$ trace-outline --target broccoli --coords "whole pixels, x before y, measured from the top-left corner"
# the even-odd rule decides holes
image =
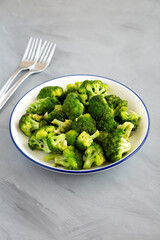
[[[79,134],[79,132],[78,134],[75,130],[71,129],[71,130],[65,133],[68,146],[69,145],[70,145],[74,146],[77,138]]]
[[[78,170],[82,169],[83,163],[83,158],[81,152],[73,146],[69,146],[61,153],[55,153],[55,152],[51,154],[44,157],[44,160],[48,162],[49,161],[53,161],[54,159],[54,165],[55,167],[59,166],[63,166],[66,169],[74,170]]]
[[[95,142],[101,145],[102,145],[103,141],[104,141],[108,134],[108,132],[104,131],[99,131],[99,135],[95,140]]]
[[[49,133],[54,132],[55,130],[54,126],[51,126],[47,125],[42,127],[38,130],[37,130],[29,137],[28,144],[30,148],[30,149],[35,150],[33,149],[42,150],[46,152],[46,153],[50,153],[51,151],[48,145],[48,142],[47,141]]]
[[[117,129],[118,128],[119,129],[123,129],[124,131],[124,138],[128,139],[131,133],[131,132],[134,128],[134,124],[133,124],[130,122],[124,122],[122,125],[118,125]]]
[[[112,112],[108,105],[108,104],[104,97],[100,95],[95,95],[97,96],[92,97],[89,103],[87,110],[88,114],[89,112],[91,116],[96,120],[101,117],[102,117],[102,115],[106,112],[110,112],[112,115]]]
[[[34,131],[38,129],[43,125],[45,125],[46,122],[44,121],[43,116],[37,114],[28,113],[24,114],[20,119],[19,122],[19,126],[22,131],[26,136],[30,136],[32,133]]]
[[[107,95],[106,97],[105,95],[105,100],[106,100],[109,106],[113,111],[114,116],[115,115],[116,109],[120,107],[121,106],[128,106],[128,102],[125,100],[123,100],[119,97],[115,95]]]
[[[101,166],[106,160],[102,147],[98,144],[94,142],[85,150],[83,158],[84,162],[83,168],[86,169],[90,168],[95,165],[96,166]]]
[[[37,96],[37,99],[40,99],[48,97],[53,98],[53,97],[60,98],[63,96],[63,88],[58,86],[49,86],[42,88]]]
[[[55,119],[52,121],[52,125],[53,124],[57,126],[58,126],[55,132],[58,133],[62,133],[66,132],[70,130],[72,125],[72,120],[66,119],[64,122],[57,119]]]
[[[45,116],[45,120],[50,124],[54,119],[57,119],[61,121],[65,121],[66,117],[66,116],[63,110],[62,105],[58,104],[60,105],[55,105],[54,109],[49,113],[45,113],[44,118]]]
[[[54,106],[58,104],[59,102],[55,97],[51,99],[52,98],[47,97],[42,99],[37,100],[31,104],[30,103],[30,107],[27,111],[27,113],[31,113],[44,114],[47,112],[49,112],[53,110]]]
[[[99,95],[92,97],[89,103],[89,105],[87,111],[87,113],[88,111],[95,120],[96,118],[97,129],[103,131],[110,132],[115,129],[118,125],[116,121],[114,120],[114,116],[112,111],[108,105],[107,101],[106,101],[102,95]]]
[[[121,159],[125,153],[127,153],[131,148],[131,144],[129,141],[129,137],[131,130],[132,132],[133,124],[131,124],[125,123],[125,124],[120,126],[111,133],[108,133],[108,134],[102,143],[102,146],[104,150],[106,156],[109,162],[115,162]]]
[[[63,133],[58,135],[54,133],[56,132],[52,132],[48,134],[47,143],[49,148],[52,152],[55,151],[63,151],[66,147],[67,149],[67,142],[65,138],[65,134]]]
[[[88,105],[91,98],[96,95],[102,95],[104,98],[107,94],[108,96],[108,85],[103,83],[99,80],[92,80],[94,81],[85,80],[81,85],[78,90],[78,91],[80,94],[80,98],[82,102],[84,105]]]
[[[63,103],[63,110],[68,117],[69,119],[73,120],[75,119],[84,113],[84,108],[83,104],[79,101],[78,96],[76,93],[71,92],[69,93],[68,93]]]
[[[73,84],[68,84],[66,87],[66,93],[68,94],[70,92],[76,92],[76,94],[79,88],[82,83],[83,82],[77,82]]]
[[[132,122],[130,123],[134,124],[134,129],[133,127],[134,132],[138,127],[139,125],[139,121],[140,117],[139,114],[133,111],[128,111],[128,107],[126,106],[120,106],[116,109],[115,114],[115,120],[119,123],[121,124],[127,121]]]
[[[76,141],[76,146],[79,150],[83,150],[82,151],[87,149],[93,142],[93,140],[99,136],[99,134],[100,134],[98,130],[92,135],[90,135],[84,131],[79,135]]]
[[[72,129],[76,130],[79,134],[80,133],[84,131],[91,135],[96,132],[97,128],[96,130],[96,122],[91,116],[89,113],[86,113],[75,119],[72,125]]]

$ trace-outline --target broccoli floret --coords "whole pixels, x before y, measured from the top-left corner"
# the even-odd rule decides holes
[[[69,145],[70,145],[74,146],[77,138],[79,134],[78,132],[72,129],[71,130],[65,133],[68,146]]]
[[[123,124],[118,126],[117,128],[119,129],[123,129],[124,131],[124,138],[127,139],[129,138],[132,131],[134,127],[134,123],[133,125],[131,122],[124,122]]]
[[[81,133],[78,137],[76,141],[76,146],[79,150],[83,150],[82,151],[87,149],[93,142],[94,139],[98,137],[100,133],[99,133],[98,129],[93,135],[90,135],[84,131],[84,132]]]
[[[49,113],[47,113],[44,115],[45,119],[49,124],[55,119],[57,119],[61,121],[65,121],[66,117],[66,115],[63,110],[62,105],[58,104],[60,105],[55,105],[54,109]]]
[[[63,151],[66,147],[67,149],[67,140],[66,142],[65,134],[63,133],[58,135],[54,133],[56,132],[51,132],[53,133],[49,133],[47,140],[48,145],[49,149],[53,152],[54,151]]]
[[[123,106],[128,106],[128,102],[125,100],[123,100],[119,97],[115,95],[109,95],[105,97],[105,99],[107,102],[109,106],[113,111],[113,112],[115,116],[116,109]]]
[[[82,103],[80,102],[76,93],[70,92],[72,93],[68,93],[63,103],[63,110],[68,117],[69,119],[73,120],[75,119],[84,113],[84,107]]]
[[[77,82],[74,84],[68,84],[66,87],[66,93],[68,94],[70,92],[77,92],[82,83],[83,82]]]
[[[92,97],[89,103],[88,109],[87,110],[96,121],[97,126],[98,130],[109,132],[110,132],[118,126],[118,125],[114,119],[114,117],[113,113],[111,109],[106,101],[103,96],[99,95]]]
[[[88,105],[91,98],[96,95],[102,95],[104,98],[108,93],[108,85],[103,83],[99,80],[92,80],[94,81],[85,80],[81,85],[78,90],[79,91],[81,100],[84,105]]]
[[[44,161],[53,161],[54,159],[54,165],[55,167],[59,166],[63,166],[66,169],[74,170],[78,170],[82,169],[83,163],[83,158],[81,152],[79,150],[72,146],[68,146],[63,152],[64,153],[55,153],[55,152],[49,155],[45,156]]]
[[[102,145],[103,141],[104,141],[108,134],[108,132],[104,131],[99,131],[99,135],[95,140],[95,142],[101,145]]]
[[[26,136],[30,136],[32,133],[34,131],[38,129],[43,125],[45,125],[45,122],[43,122],[43,116],[37,114],[28,113],[24,114],[20,119],[19,122],[19,126],[22,131]]]
[[[107,137],[105,139],[102,144],[104,151],[108,161],[111,162],[115,162],[121,159],[125,153],[126,153],[131,149],[131,145],[128,139],[128,137],[129,131],[127,134],[123,128],[116,128],[112,133],[108,133]],[[127,129],[126,131],[128,131]]]
[[[42,88],[39,93],[37,97],[37,99],[40,99],[48,97],[53,98],[51,97],[61,98],[63,95],[63,88],[58,86],[48,86],[43,88]]]
[[[52,125],[53,124],[57,126],[58,126],[55,132],[57,133],[61,133],[68,132],[71,128],[72,124],[72,120],[67,119],[63,122],[57,119],[55,119],[52,121]]]
[[[49,126],[45,126],[41,127],[39,130],[37,130],[29,137],[28,144],[29,145],[30,149],[35,150],[33,149],[42,150],[46,152],[46,153],[50,153],[51,151],[48,145],[48,142],[47,141],[49,133],[54,132],[55,130],[54,126],[51,126],[47,125]]]
[[[139,121],[140,117],[139,114],[133,111],[128,111],[128,107],[126,106],[120,106],[116,109],[115,114],[115,118],[117,122],[121,124],[127,121],[128,122],[132,122],[130,123],[134,124],[134,126],[133,130],[136,130],[137,129],[139,125]]]
[[[98,144],[94,142],[85,150],[83,158],[84,162],[83,168],[86,169],[91,168],[93,166],[100,166],[106,161],[102,147]]]
[[[55,97],[51,99],[52,98],[47,97],[46,98],[40,99],[36,101],[31,104],[30,103],[30,107],[27,111],[27,113],[31,113],[44,114],[47,112],[49,112],[53,110],[55,105],[57,105],[59,102]]]
[[[92,97],[89,103],[89,105],[87,109],[87,112],[90,113],[91,116],[96,120],[101,117],[102,117],[102,115],[106,112],[110,112],[112,115],[112,112],[108,105],[108,104],[104,97],[100,95],[99,95]]]
[[[72,129],[76,130],[79,134],[80,133],[84,131],[91,135],[96,132],[97,128],[96,130],[96,122],[91,116],[89,113],[86,113],[75,119],[72,125]]]

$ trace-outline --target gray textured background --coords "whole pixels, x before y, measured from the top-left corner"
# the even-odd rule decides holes
[[[0,240],[96,240],[143,240],[160,240],[160,169],[159,144],[160,121],[159,114],[160,68],[160,0],[154,0],[83,0],[79,1],[71,0],[25,0],[0,0],[0,89],[18,65],[30,36],[34,36],[53,41],[57,43],[56,51],[51,65],[43,73],[32,76],[22,84],[0,113]],[[42,169],[28,161],[15,147],[12,142],[8,130],[10,114],[17,101],[31,88],[54,77],[78,73],[96,74],[114,79],[130,87],[143,99],[149,110],[151,119],[151,128],[149,137],[143,147],[134,156],[124,163],[110,170],[97,174],[85,176],[72,176],[54,173]]]

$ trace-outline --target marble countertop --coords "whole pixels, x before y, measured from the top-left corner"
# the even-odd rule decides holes
[[[160,1],[156,0],[102,0],[98,1],[92,0],[83,0],[79,1],[69,0],[38,0],[30,0],[26,1],[18,0],[0,1],[0,89],[18,65],[30,36],[38,37],[56,42],[57,46],[52,63],[43,73],[32,76],[22,84],[0,112],[0,240],[106,240],[138,240],[160,240],[160,167],[159,146],[160,116],[158,95],[160,90]],[[28,90],[49,79],[70,74],[82,74],[80,73],[99,75],[114,79],[128,86],[136,92],[145,103],[149,111],[151,120],[151,127],[148,139],[140,150],[129,160],[112,169],[103,172],[90,175],[77,176],[60,174],[48,171],[33,164],[29,161],[17,150],[12,141],[9,132],[9,119],[13,108],[17,102]]]

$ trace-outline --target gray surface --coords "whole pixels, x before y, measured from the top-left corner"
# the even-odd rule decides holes
[[[0,0],[0,88],[16,68],[22,55],[27,42],[30,36],[36,36],[56,42],[57,48],[51,65],[45,72],[32,76],[24,82],[0,113],[0,240],[59,240],[63,239],[70,240],[112,240],[117,239],[123,240],[138,239],[145,240],[152,239],[156,240],[160,239],[160,161],[158,145],[160,124],[159,113],[160,67],[160,1],[156,0],[102,0],[98,1],[84,0],[79,1],[69,0],[54,1],[30,0],[25,1],[17,0]],[[17,101],[31,88],[51,78],[76,73],[86,73],[104,76],[117,80],[133,89],[143,100],[149,109],[151,120],[151,128],[149,137],[143,147],[134,156],[124,163],[107,171],[87,176],[73,176],[54,173],[40,168],[29,161],[16,149],[10,138],[8,125],[11,112]]]

